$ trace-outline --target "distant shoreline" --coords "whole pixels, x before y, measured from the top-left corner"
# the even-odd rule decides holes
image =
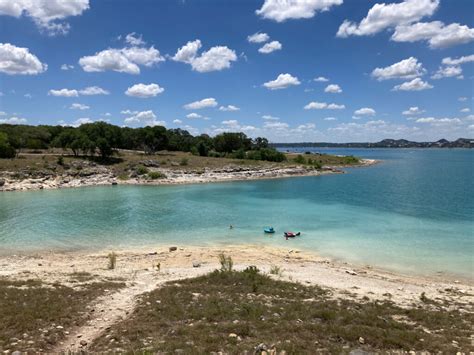
[[[353,165],[324,166],[320,171],[311,167],[300,165],[292,167],[285,166],[263,167],[226,167],[217,169],[179,170],[172,170],[165,168],[158,168],[153,171],[163,174],[164,178],[153,180],[145,179],[139,176],[133,178],[121,179],[114,175],[112,171],[104,167],[96,168],[89,176],[75,176],[67,174],[56,175],[40,178],[32,178],[21,180],[13,179],[14,172],[6,172],[0,173],[0,179],[4,181],[0,188],[0,192],[37,190],[110,185],[143,185],[148,186],[194,184],[255,180],[275,179],[308,176],[318,176],[345,173],[341,168],[356,167],[364,167],[376,164],[379,160],[369,159],[361,159],[361,163]]]

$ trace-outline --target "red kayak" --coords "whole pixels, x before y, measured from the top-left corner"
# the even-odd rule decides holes
[[[285,232],[284,235],[286,239],[291,238],[293,238],[297,236],[300,236],[300,232],[295,233],[291,232]]]

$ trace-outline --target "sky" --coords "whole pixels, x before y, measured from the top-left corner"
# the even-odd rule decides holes
[[[154,125],[186,129],[191,133],[215,135],[220,133],[241,131],[252,137],[264,136],[273,142],[346,142],[377,141],[387,138],[426,141],[474,137],[473,87],[474,69],[474,0],[413,0],[381,2],[366,0],[87,0],[0,0],[0,123],[64,125],[75,125],[102,120],[120,126],[136,127]]]

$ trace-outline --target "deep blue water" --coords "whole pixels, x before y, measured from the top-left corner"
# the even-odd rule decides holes
[[[474,248],[474,151],[459,149],[314,149],[323,152],[358,156],[384,160],[379,164],[371,167],[347,169],[348,174],[255,181],[177,186],[120,186],[4,193],[0,194],[0,251],[11,252],[15,250],[105,248],[168,243],[204,245],[213,244],[258,243],[311,250],[330,257],[402,271],[428,274],[438,272],[472,277]],[[302,231],[302,237],[287,241],[281,236],[284,230]],[[272,236],[263,235],[262,228],[271,224],[278,232]],[[236,227],[231,230],[227,227],[231,224]]]

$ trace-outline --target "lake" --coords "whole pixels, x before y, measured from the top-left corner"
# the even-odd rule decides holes
[[[47,250],[106,249],[149,245],[212,245],[246,243],[282,246],[313,251],[325,256],[355,263],[368,264],[397,271],[422,274],[442,273],[472,278],[474,247],[474,151],[465,149],[300,149],[314,151],[381,159],[381,163],[371,167],[347,169],[347,174],[254,181],[172,186],[115,186],[0,193],[0,253]],[[281,235],[288,230],[302,232],[300,237],[288,241]],[[264,226],[273,226],[277,232],[270,236],[263,233]]]

